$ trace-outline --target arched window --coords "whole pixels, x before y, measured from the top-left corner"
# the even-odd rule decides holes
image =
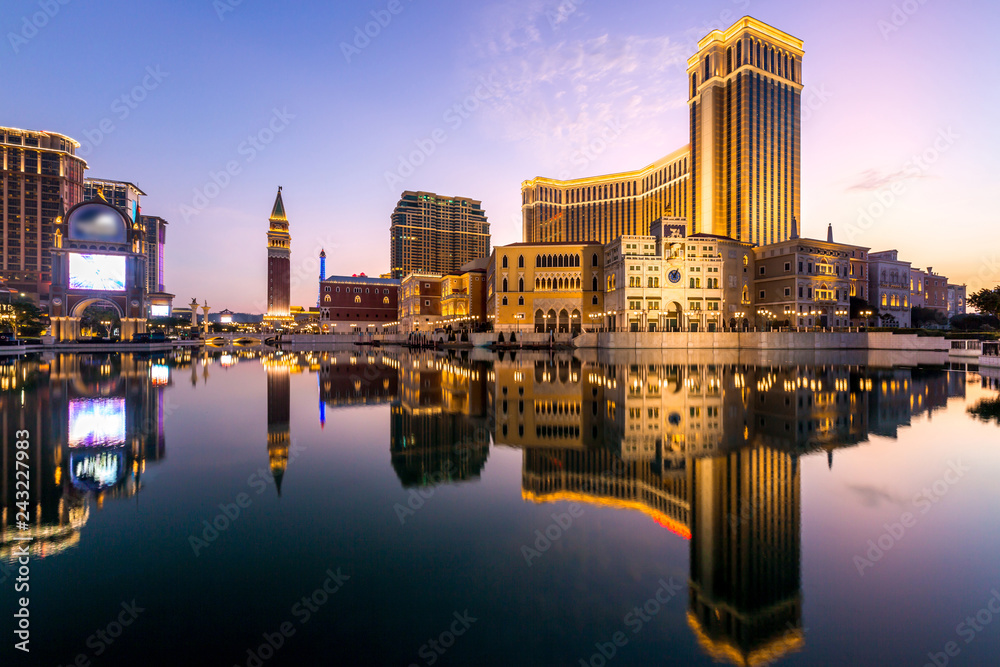
[[[523,277],[519,279],[519,287],[518,291],[520,292],[524,292],[524,281]]]
[[[536,278],[535,283],[535,288],[536,290],[540,289],[541,285],[541,282],[539,278]]]
[[[520,268],[524,268],[525,264],[524,263],[524,256],[520,254],[518,261],[518,267]]]
[[[507,292],[508,290],[508,282],[507,278],[504,278],[502,284],[502,292]]]
[[[597,290],[598,292],[598,280],[596,276],[595,275],[592,279],[592,291],[596,292]]]
[[[354,304],[360,304],[362,300],[360,296],[355,296],[354,302],[356,303]]]
[[[324,297],[324,301],[325,303],[329,303],[331,300],[331,299],[330,295],[325,295]]]
[[[592,261],[591,266],[593,267],[597,267],[598,265],[598,256],[595,252],[592,256]]]
[[[542,263],[541,262],[541,256],[536,255],[535,260],[535,266],[537,267],[541,267]]]
[[[388,305],[389,303],[389,299],[388,297],[384,297],[383,300],[383,304]]]
[[[503,306],[507,306],[508,304],[508,300],[506,296],[505,295],[502,299],[502,304]]]
[[[524,304],[524,298],[523,296],[519,296],[518,300],[518,304],[519,306],[523,306]]]
[[[505,254],[502,258],[502,268],[508,268],[508,258]]]

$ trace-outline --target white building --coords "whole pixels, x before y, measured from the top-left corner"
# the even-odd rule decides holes
[[[910,279],[911,263],[899,260],[897,250],[869,253],[869,290],[871,309],[877,313],[876,325],[907,328],[911,326],[911,311],[912,305]]]

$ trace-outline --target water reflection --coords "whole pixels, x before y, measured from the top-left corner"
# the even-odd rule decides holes
[[[102,354],[64,355],[0,360],[0,412],[3,424],[3,468],[2,481],[3,521],[0,527],[0,559],[10,558],[17,534],[33,536],[33,552],[42,557],[55,554],[79,544],[80,532],[89,519],[92,501],[99,509],[106,500],[132,497],[140,491],[147,463],[155,463],[165,456],[163,389],[170,384],[165,365],[149,358]],[[28,532],[14,531],[16,511],[15,432],[26,429],[30,435],[31,526]]]
[[[650,518],[650,530],[666,529],[689,544],[687,625],[710,657],[740,665],[764,664],[804,647],[801,553],[800,458],[816,455],[835,465],[835,450],[858,445],[874,435],[894,437],[917,416],[944,408],[950,397],[964,397],[968,373],[952,373],[939,366],[880,367],[865,355],[777,363],[760,358],[650,354],[549,354],[410,353],[352,348],[329,352],[289,353],[246,350],[171,354],[158,357],[88,354],[5,360],[0,364],[0,407],[3,417],[2,561],[12,552],[15,505],[14,432],[24,428],[32,433],[32,498],[39,501],[32,528],[37,554],[50,555],[77,544],[94,505],[139,494],[147,466],[165,457],[164,419],[170,408],[163,395],[176,377],[204,387],[215,371],[246,362],[263,365],[267,400],[266,455],[278,494],[294,482],[285,479],[292,434],[293,375],[316,373],[315,390],[294,400],[318,401],[320,427],[331,412],[344,407],[386,405],[389,413],[389,451],[392,471],[404,488],[476,482],[485,470],[492,444],[521,450],[521,496],[526,503],[574,502],[638,512]],[[997,388],[996,379],[984,374],[982,386]]]

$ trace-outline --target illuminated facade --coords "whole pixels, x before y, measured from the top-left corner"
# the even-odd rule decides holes
[[[36,300],[48,300],[52,274],[51,251],[55,244],[56,219],[63,209],[71,208],[84,200],[84,172],[87,167],[86,161],[74,154],[81,144],[62,134],[0,127],[0,190],[4,204],[0,213],[0,276],[7,286]]]
[[[267,312],[263,321],[273,325],[289,324],[292,320],[290,310],[290,242],[289,223],[286,215],[281,193],[281,187],[279,187],[269,221],[269,229],[267,233],[268,247],[268,279]]]
[[[691,171],[689,221],[694,232],[712,233],[762,245],[784,241],[792,236],[793,220],[800,219],[800,135],[803,41],[750,17],[743,17],[724,31],[715,30],[698,42],[698,52],[688,60]]]
[[[441,312],[443,320],[450,323],[454,327],[473,328],[486,322],[487,278],[488,258],[484,257],[464,265],[459,273],[444,276],[442,281]]]
[[[947,284],[947,314],[949,318],[959,315],[966,314],[967,285]]]
[[[320,324],[323,332],[340,333],[355,333],[359,332],[382,333],[385,327],[396,320],[400,293],[400,281],[392,279],[370,278],[363,274],[359,276],[330,276],[320,282]]]
[[[688,234],[705,233],[762,245],[790,239],[793,220],[800,216],[800,142],[802,41],[752,18],[744,17],[724,31],[715,30],[698,42],[698,52],[688,60],[690,128],[689,143],[644,168],[630,172],[570,180],[539,177],[522,183],[523,242],[610,242],[621,236],[648,236],[652,223],[664,216],[677,216],[688,220]]]
[[[869,248],[835,243],[829,233],[827,242],[799,237],[795,234],[792,239],[754,249],[756,257],[755,265],[754,304],[750,317],[755,326],[763,326],[768,323],[786,326],[850,327],[850,298],[856,291],[861,277],[856,275],[866,267]]]
[[[144,215],[139,215],[140,225],[145,234],[145,251],[147,258],[147,291],[151,293],[164,293],[165,287],[165,274],[164,253],[167,221],[161,217]]]
[[[518,331],[551,332],[576,334],[595,327],[604,308],[604,247],[598,243],[517,243],[494,248],[487,270],[488,292],[487,299],[487,316],[492,318],[497,331]]]
[[[463,265],[488,255],[490,247],[489,224],[480,201],[462,197],[447,197],[428,192],[404,191],[391,217],[390,236],[391,273],[393,278],[401,279],[411,273],[423,273],[443,275],[458,273]]]
[[[664,216],[687,217],[689,174],[689,150],[684,147],[637,171],[563,181],[539,176],[522,184],[523,241],[530,243],[561,242],[591,242],[608,243],[622,235],[648,235],[653,222]]]
[[[444,279],[442,275],[422,273],[409,274],[401,281],[400,294],[400,305],[398,311],[399,332],[406,333],[418,331],[432,331],[440,326],[443,319],[442,312],[442,284]]]
[[[716,331],[728,326],[736,326],[736,314],[749,311],[753,250],[751,246],[728,238],[702,234],[687,236],[684,219],[670,218],[654,222],[650,236],[624,236],[607,245],[605,251],[605,316],[602,321],[608,328],[635,331]]]
[[[898,259],[898,250],[869,253],[869,302],[880,326],[907,328],[911,326],[911,294],[910,279],[911,263]]]

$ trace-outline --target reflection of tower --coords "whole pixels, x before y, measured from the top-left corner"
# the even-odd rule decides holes
[[[285,213],[280,186],[276,198],[269,221],[269,229],[267,233],[268,245],[268,305],[265,319],[275,323],[290,320],[290,242],[289,223]]]
[[[694,459],[689,462],[692,537],[690,555],[689,623],[703,648],[714,657],[740,665],[766,664],[802,646],[800,575],[800,480],[794,456],[765,447],[745,448],[720,457]]]
[[[281,483],[288,461],[290,437],[290,369],[285,364],[266,365],[267,383],[267,396],[268,452],[271,472],[274,479],[279,497],[281,492]]]

